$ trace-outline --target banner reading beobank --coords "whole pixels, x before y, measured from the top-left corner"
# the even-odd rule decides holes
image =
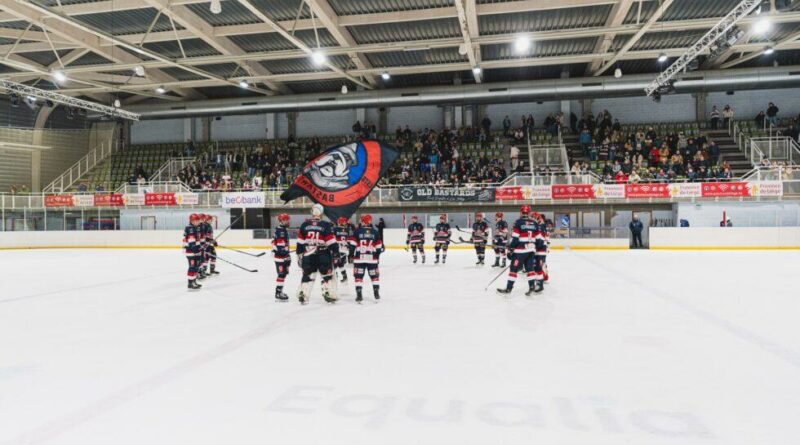
[[[221,194],[220,202],[221,207],[226,208],[266,208],[266,203],[265,194],[262,192],[233,192]]]

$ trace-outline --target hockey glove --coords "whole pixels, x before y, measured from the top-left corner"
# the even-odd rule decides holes
[[[511,261],[513,258],[514,253],[510,251],[509,251],[506,256],[509,261]]]

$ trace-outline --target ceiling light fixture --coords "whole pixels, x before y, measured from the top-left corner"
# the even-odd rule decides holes
[[[527,52],[531,45],[531,41],[527,37],[521,36],[515,40],[514,44],[515,52],[519,53]]]
[[[384,81],[388,81],[389,80],[391,76],[388,72],[389,71],[384,71],[381,76]]]
[[[770,30],[772,26],[772,24],[768,17],[765,17],[760,19],[753,24],[753,32],[758,35],[764,34]]]
[[[322,53],[318,51],[314,51],[311,56],[314,63],[318,65],[320,65],[324,64],[327,58],[326,58],[325,54]]]
[[[249,85],[246,79],[242,79],[241,81],[240,79],[239,85],[241,88],[246,89],[250,86]]]
[[[221,4],[221,0],[211,0],[210,5],[210,11],[214,14],[220,14],[222,10]]]
[[[160,86],[155,89],[156,93],[161,94],[165,94],[167,90],[162,86]]]
[[[67,77],[63,71],[59,70],[56,70],[52,72],[53,78],[54,78],[56,82],[61,83],[65,82],[67,79]]]
[[[663,53],[660,53],[657,60],[658,60],[658,62],[662,63],[666,62],[668,58],[667,54],[662,52]]]

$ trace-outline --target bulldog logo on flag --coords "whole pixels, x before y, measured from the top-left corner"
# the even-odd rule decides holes
[[[362,140],[355,142],[343,144],[329,148],[306,165],[289,189],[281,194],[281,199],[288,202],[305,195],[313,201],[321,204],[325,209],[325,214],[334,221],[340,217],[350,218],[361,203],[373,189],[399,155],[398,149],[374,140]]]

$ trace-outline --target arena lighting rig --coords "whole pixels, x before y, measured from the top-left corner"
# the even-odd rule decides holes
[[[0,89],[5,89],[10,94],[14,94],[24,98],[32,97],[41,99],[55,103],[60,103],[72,107],[93,111],[107,115],[126,119],[136,121],[140,120],[140,115],[119,108],[103,105],[93,102],[80,99],[55,92],[34,87],[23,84],[10,81],[6,79],[0,79]]]
[[[727,34],[739,21],[761,5],[762,0],[743,0],[729,13],[722,19],[670,66],[658,75],[656,79],[648,85],[645,89],[647,96],[651,96],[658,91],[661,86],[668,84],[673,81],[677,74],[684,70],[696,57],[705,51],[720,39],[725,37]]]

